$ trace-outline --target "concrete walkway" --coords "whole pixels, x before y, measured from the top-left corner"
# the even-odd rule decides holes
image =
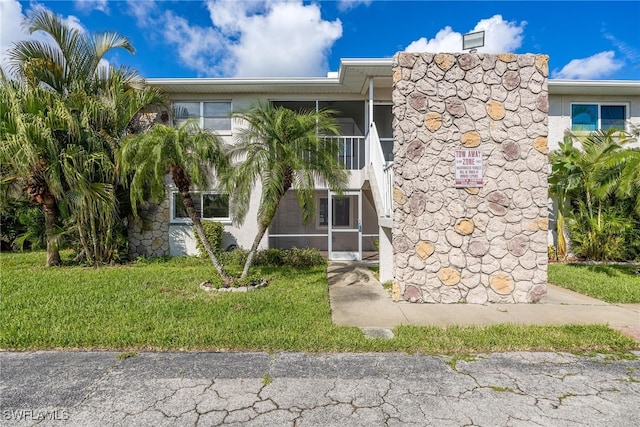
[[[488,325],[502,323],[519,323],[539,325],[586,324],[605,324],[633,336],[640,341],[640,304],[611,304],[549,284],[546,302],[535,304],[417,304],[405,302],[393,302],[388,291],[383,288],[380,282],[373,277],[372,272],[368,267],[375,264],[364,262],[330,262],[328,268],[329,290],[333,322],[338,325],[366,328],[392,328],[399,325]]]

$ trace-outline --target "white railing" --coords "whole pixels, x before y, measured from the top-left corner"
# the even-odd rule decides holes
[[[381,193],[382,193],[384,208],[385,206],[385,216],[392,216],[393,198],[393,184],[394,178],[393,163],[388,163],[383,170],[383,180],[384,184]]]
[[[359,170],[365,167],[365,137],[361,136],[332,136],[330,137],[325,137],[325,139],[337,140],[339,148],[339,160],[345,165],[345,169],[350,170]]]
[[[382,201],[382,207],[381,216],[391,216],[392,206],[392,197],[393,171],[392,164],[388,164],[385,158],[375,123],[371,123],[370,130],[368,136],[368,144],[370,151],[370,162],[372,166],[374,176]]]

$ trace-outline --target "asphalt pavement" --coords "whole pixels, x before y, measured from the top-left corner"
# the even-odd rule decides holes
[[[115,352],[53,352],[1,353],[0,426],[209,426],[220,425],[255,426],[635,426],[640,418],[640,361],[620,358],[606,355],[582,356],[568,354],[527,352],[488,354],[462,358],[391,353],[366,354],[248,353],[142,353],[126,358]]]

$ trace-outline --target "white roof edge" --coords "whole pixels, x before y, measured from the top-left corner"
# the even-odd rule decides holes
[[[610,86],[624,86],[635,87],[640,86],[640,80],[580,80],[558,79],[548,79],[549,85],[555,86],[578,87],[590,87],[597,86],[601,87]]]
[[[391,76],[391,67],[393,63],[393,58],[388,58],[341,58],[339,70],[326,76],[306,77],[255,77],[251,78],[235,77],[191,78],[146,78],[147,82],[153,85],[179,85],[196,86],[205,85],[209,86],[218,85],[240,84],[244,86],[278,84],[301,85],[311,84],[320,85],[342,84],[349,69],[373,67],[389,67],[389,76]],[[631,89],[632,94],[640,94],[640,80],[586,80],[548,79],[550,92],[559,94],[568,93],[574,94],[579,93],[584,89],[586,94],[591,89],[622,91],[626,89]]]
[[[581,80],[559,79],[549,79],[549,84],[553,84],[555,86],[559,86],[563,85],[570,86],[618,86],[627,84],[631,86],[635,86],[640,84],[640,80]]]
[[[281,83],[285,84],[298,83],[315,84],[334,83],[339,79],[324,77],[272,77],[252,78],[230,77],[208,77],[206,78],[146,78],[145,81],[149,83],[158,85],[169,84],[214,85],[234,84],[253,85],[263,85],[266,83]]]
[[[345,65],[356,65],[379,66],[391,66],[393,62],[393,58],[390,57],[386,58],[341,58],[341,67]]]
[[[565,95],[601,95],[636,96],[640,95],[640,80],[578,80],[556,79],[549,79],[548,84],[550,94]]]
[[[347,68],[356,67],[387,66],[391,67],[392,63],[392,58],[345,58],[340,60],[340,67],[338,71],[329,73],[337,73],[337,77],[318,76],[316,77],[254,77],[250,78],[236,77],[217,77],[195,78],[145,78],[147,82],[158,85],[167,84],[191,84],[196,85],[227,84],[231,83],[240,84],[252,84],[261,85],[267,83],[283,83],[288,84],[297,83],[318,84],[339,82],[343,78]]]

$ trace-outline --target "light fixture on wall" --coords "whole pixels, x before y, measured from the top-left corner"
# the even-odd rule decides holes
[[[463,45],[462,50],[470,50],[470,53],[475,53],[478,47],[484,46],[484,41],[485,31],[480,31],[478,32],[470,33],[463,35]]]

